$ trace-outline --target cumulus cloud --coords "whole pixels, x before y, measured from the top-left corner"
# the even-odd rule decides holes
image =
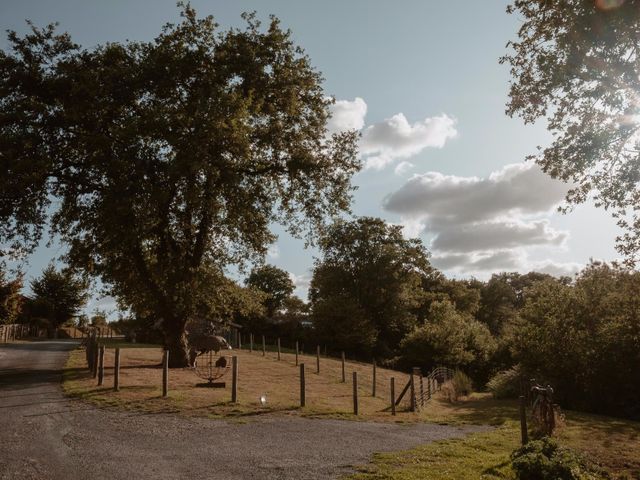
[[[515,271],[524,272],[535,271],[548,274],[557,277],[572,276],[583,268],[583,264],[572,262],[558,262],[549,260],[541,261],[531,261],[524,250],[518,249],[514,250],[505,250],[483,253],[439,255],[432,258],[432,262],[437,268],[485,277],[494,272],[501,271]]]
[[[365,168],[381,169],[398,159],[408,158],[417,154],[429,147],[442,148],[449,139],[453,138],[458,134],[455,126],[456,120],[445,114],[429,118],[410,124],[404,114],[399,113],[383,121],[366,127],[362,132],[362,137],[360,143],[360,152],[366,159]]]
[[[571,277],[583,269],[585,265],[573,262],[555,262],[547,260],[548,261],[536,262],[531,262],[531,270],[533,270],[549,274],[556,277],[567,276]]]
[[[330,133],[335,133],[350,130],[361,130],[364,126],[364,121],[367,111],[367,104],[362,98],[356,97],[353,101],[345,100],[337,100],[330,108],[331,116],[328,121],[327,126]]]
[[[415,166],[413,163],[406,161],[402,161],[395,167],[394,172],[397,175],[403,175],[413,168]]]
[[[352,100],[336,100],[329,108],[331,115],[327,123],[327,129],[330,134],[351,130],[361,131],[361,137],[359,145],[360,154],[364,160],[365,168],[381,169],[399,159],[405,159],[413,156],[430,147],[435,148],[442,148],[448,140],[456,136],[458,132],[455,127],[456,120],[445,114],[424,119],[411,124],[403,113],[398,113],[382,121],[365,127],[365,119],[368,107],[365,101],[358,96]],[[395,173],[402,174],[414,165],[408,162],[401,162],[396,168]]]
[[[432,248],[443,252],[457,251],[455,252],[484,251],[496,249],[514,248],[532,245],[562,245],[568,237],[567,232],[558,231],[550,227],[548,220],[542,220],[529,222],[515,221],[495,221],[469,224],[444,226],[434,239],[432,243]]]
[[[438,223],[460,224],[488,220],[500,215],[523,213],[527,214],[544,212],[559,204],[563,199],[568,189],[567,185],[549,177],[534,163],[508,165],[486,178],[454,176],[433,172],[413,176],[397,191],[391,194],[384,202],[384,208],[389,211],[412,217],[427,217]]]
[[[402,224],[407,232],[416,235],[427,232],[431,240],[430,247],[434,253],[433,262],[439,268],[469,273],[506,270],[524,271],[533,269],[557,275],[566,275],[574,272],[581,267],[577,264],[563,264],[555,262],[529,262],[525,248],[534,246],[551,248],[564,247],[569,236],[568,232],[555,229],[551,226],[548,217],[554,208],[562,202],[569,186],[546,175],[534,163],[508,165],[484,178],[447,175],[436,172],[414,175],[400,188],[385,199],[383,206],[388,211],[400,214]]]
[[[279,248],[277,244],[273,244],[268,247],[267,252],[267,256],[272,259],[278,259],[280,256],[280,252]]]
[[[311,275],[307,273],[301,275],[297,275],[289,271],[289,276],[295,287],[295,293],[301,298],[306,298],[310,284],[311,279]]]
[[[504,250],[502,251],[496,251],[483,254],[460,254],[440,255],[433,258],[433,262],[436,267],[447,270],[462,270],[466,272],[475,272],[513,270],[517,270],[521,268],[523,264],[523,258],[521,252],[510,250]]]

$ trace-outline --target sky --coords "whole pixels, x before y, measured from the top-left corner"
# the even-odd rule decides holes
[[[291,32],[295,43],[304,48],[315,68],[323,73],[325,93],[336,98],[329,126],[333,131],[355,128],[361,132],[360,153],[365,168],[354,176],[353,216],[378,216],[391,223],[404,225],[405,236],[421,238],[431,253],[433,263],[450,277],[487,279],[494,272],[540,270],[556,275],[572,274],[592,259],[611,261],[617,258],[613,240],[620,233],[610,215],[586,203],[564,216],[556,211],[569,187],[548,177],[524,159],[552,141],[542,121],[532,126],[505,115],[509,78],[508,68],[498,62],[510,39],[514,39],[521,20],[506,13],[507,0],[398,0],[391,2],[380,0],[200,0],[191,2],[199,15],[213,15],[222,28],[242,25],[241,12],[254,11],[264,20],[274,13]],[[0,0],[0,28],[26,32],[25,18],[40,26],[54,21],[78,43],[87,48],[109,41],[152,40],[165,23],[178,21],[179,10],[172,0],[56,0],[22,0],[18,2]],[[319,254],[275,225],[278,238],[266,260],[290,273],[301,297],[305,298],[314,258]],[[27,282],[63,251],[63,246],[40,247],[25,267]],[[94,296],[87,309],[114,309],[113,299]],[[7,49],[6,34],[0,41],[0,48]]]

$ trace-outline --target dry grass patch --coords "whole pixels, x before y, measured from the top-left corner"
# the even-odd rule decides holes
[[[104,387],[97,387],[97,381],[91,377],[86,368],[84,349],[72,351],[67,366],[69,371],[65,377],[65,391],[70,395],[99,405],[150,412],[167,411],[190,415],[221,417],[240,417],[277,412],[315,416],[336,416],[353,418],[352,383],[352,371],[358,371],[359,418],[382,421],[418,421],[420,415],[408,412],[409,394],[400,404],[397,417],[390,415],[390,377],[396,377],[396,395],[410,378],[406,374],[377,367],[376,397],[372,397],[372,365],[349,361],[346,365],[346,382],[342,383],[341,360],[321,357],[320,374],[316,374],[316,357],[308,355],[299,355],[299,363],[305,363],[306,379],[306,408],[299,408],[299,367],[295,367],[295,354],[283,353],[279,362],[275,352],[267,352],[263,358],[261,351],[234,350],[227,353],[239,356],[238,404],[230,403],[231,372],[222,378],[228,385],[223,389],[195,387],[204,381],[190,369],[172,369],[169,373],[169,399],[161,398],[162,369],[161,364],[162,352],[160,348],[143,348],[136,346],[107,343],[105,358]],[[131,348],[121,348],[120,392],[113,391],[114,348],[116,346]],[[266,406],[260,403],[260,396],[266,396]]]

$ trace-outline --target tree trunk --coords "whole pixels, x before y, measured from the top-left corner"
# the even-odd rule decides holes
[[[189,366],[189,347],[185,330],[186,320],[166,319],[164,325],[165,346],[169,351],[169,368],[183,368]]]

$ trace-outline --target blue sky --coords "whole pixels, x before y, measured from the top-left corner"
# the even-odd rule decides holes
[[[510,119],[504,114],[509,78],[507,67],[497,62],[519,26],[519,18],[505,14],[506,1],[356,0],[192,1],[199,15],[212,14],[222,27],[241,25],[240,12],[255,10],[262,19],[273,13],[293,32],[294,41],[305,49],[315,67],[324,74],[326,92],[342,102],[335,115],[337,124],[362,127],[365,169],[353,178],[359,189],[354,195],[353,214],[377,216],[409,226],[409,233],[420,236],[433,252],[433,261],[451,276],[487,278],[493,271],[538,269],[555,273],[570,273],[593,258],[615,260],[614,239],[618,232],[614,222],[606,213],[585,205],[564,216],[552,211],[562,198],[563,188],[522,162],[525,157],[551,141],[542,124],[525,126],[519,119]],[[179,20],[175,1],[155,0],[99,1],[95,0],[21,1],[0,3],[0,28],[24,31],[27,17],[39,26],[57,20],[78,44],[89,47],[108,41],[151,40],[164,23]],[[268,260],[293,274],[303,295],[315,252],[304,249],[302,242],[281,234]],[[58,250],[42,248],[31,258],[26,275],[38,274]],[[93,300],[90,310],[98,304],[111,308],[110,300]],[[0,47],[7,48],[4,36]]]

